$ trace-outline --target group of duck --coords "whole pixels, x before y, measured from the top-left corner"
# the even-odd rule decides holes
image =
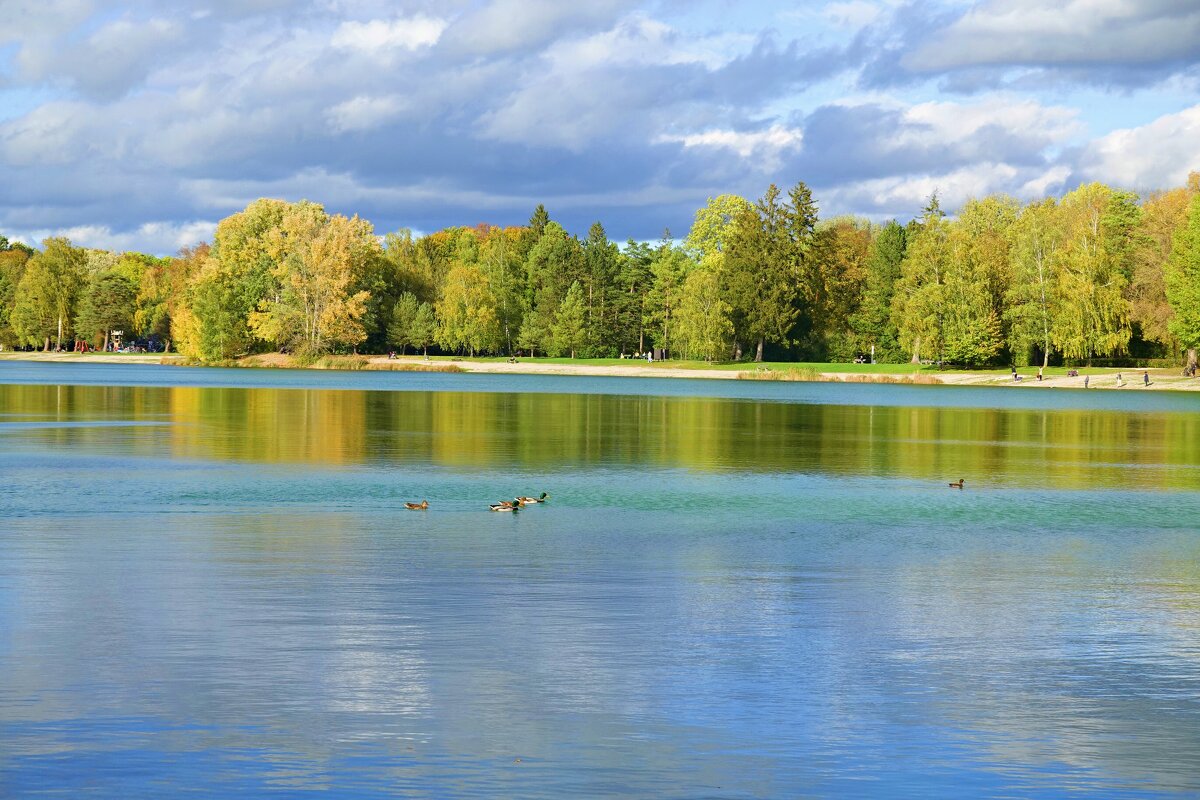
[[[542,492],[539,497],[519,496],[510,501],[504,500],[489,505],[490,510],[496,512],[515,512],[527,505],[532,504],[545,503],[549,498],[548,493]],[[428,500],[423,500],[419,503],[415,502],[404,502],[405,508],[411,510],[424,510],[429,508]]]

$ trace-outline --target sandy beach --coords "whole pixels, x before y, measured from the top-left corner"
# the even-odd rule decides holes
[[[426,360],[418,356],[390,358],[381,355],[363,357],[365,368],[374,370],[451,371],[491,374],[521,374],[734,380],[743,379],[901,383],[936,383],[946,385],[984,386],[1024,389],[1083,389],[1086,375],[1089,389],[1131,391],[1200,391],[1200,379],[1183,377],[1181,368],[1151,369],[1082,368],[1078,377],[1050,374],[1038,382],[1035,367],[1018,370],[1021,380],[1013,381],[1010,373],[997,371],[960,371],[904,373],[839,372],[835,363],[827,370],[812,371],[809,365],[792,373],[778,365],[761,371],[751,362],[742,369],[690,368],[630,360],[628,364],[559,363],[525,359],[514,362],[447,359]],[[161,364],[182,363],[182,356],[156,354],[20,352],[0,351],[0,360],[130,364]],[[275,353],[251,356],[245,366],[265,368],[300,368],[291,357]],[[1143,372],[1149,372],[1150,386],[1143,384]],[[1122,385],[1118,385],[1118,374],[1122,377]]]

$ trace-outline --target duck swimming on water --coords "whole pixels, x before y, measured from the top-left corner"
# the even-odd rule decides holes
[[[522,505],[529,504],[535,504],[545,502],[549,496],[546,492],[542,492],[539,497],[528,497],[522,496],[515,499]]]
[[[490,504],[488,508],[492,511],[501,512],[514,512],[519,511],[521,504],[518,500],[514,499],[513,501],[501,501],[498,503]]]
[[[964,485],[964,479],[960,479],[956,482],[952,482],[948,484],[950,488],[954,488],[963,489]]]
[[[427,500],[423,500],[419,503],[413,502],[405,502],[404,504],[406,509],[413,510],[423,510],[428,509],[429,505]]]

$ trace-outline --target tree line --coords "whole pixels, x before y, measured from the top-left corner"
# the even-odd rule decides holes
[[[599,221],[581,238],[570,234],[539,205],[527,225],[456,227],[417,237],[405,229],[379,237],[366,220],[329,214],[317,203],[262,199],[219,222],[213,240],[165,258],[76,247],[64,238],[47,238],[39,251],[0,236],[0,345],[29,348],[109,347],[112,330],[155,342],[200,361],[211,362],[272,349],[308,356],[352,350],[607,357],[661,350],[689,359],[842,361],[873,355],[878,361],[922,361],[965,366],[1074,362],[1113,357],[1172,358],[1200,347],[1200,174],[1192,173],[1186,186],[1142,197],[1094,182],[1061,196],[1028,203],[997,195],[969,201],[950,218],[933,195],[917,219],[880,225],[854,216],[820,219],[812,193],[802,181],[785,192],[772,185],[755,201],[728,194],[708,200],[683,240],[612,243]]]

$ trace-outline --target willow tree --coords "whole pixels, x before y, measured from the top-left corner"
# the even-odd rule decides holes
[[[897,330],[899,344],[911,353],[911,360],[915,365],[923,359],[940,361],[942,357],[945,292],[945,277],[948,267],[950,226],[934,195],[925,209],[919,227],[909,241],[894,295],[892,318]]]
[[[940,360],[968,366],[980,366],[994,359],[1003,347],[1000,321],[993,292],[993,272],[995,265],[990,256],[981,256],[979,231],[971,229],[961,218],[951,225],[947,243],[947,256],[942,291],[944,305],[941,316],[940,333],[942,342]]]
[[[714,361],[727,353],[733,328],[730,318],[731,307],[723,298],[717,269],[713,264],[714,256],[710,255],[706,262],[689,274],[683,285],[678,309],[674,321],[675,341],[685,357]]]
[[[1200,345],[1200,193],[1190,203],[1186,223],[1177,230],[1174,236],[1172,251],[1166,266],[1166,291],[1168,300],[1174,312],[1174,316],[1170,323],[1171,332],[1187,349],[1187,361],[1189,369],[1197,364],[1196,350]]]
[[[678,307],[684,282],[689,272],[695,267],[684,249],[671,244],[669,232],[665,232],[650,264],[652,282],[646,296],[644,323],[650,332],[652,342],[663,349],[669,349],[674,346],[671,334],[674,316]]]
[[[17,288],[24,274],[29,255],[22,249],[11,248],[4,237],[0,236],[0,346],[17,344],[17,338],[10,327],[10,320],[15,300]]]
[[[496,310],[506,352],[512,353],[524,316],[528,309],[524,290],[525,266],[520,254],[520,245],[523,229],[512,227],[507,228],[489,227],[482,233],[483,238],[478,251],[479,264],[487,276],[496,299]]]
[[[414,344],[412,332],[420,307],[420,302],[414,293],[404,292],[393,308],[386,336],[388,344],[401,349],[402,355],[408,345]]]
[[[14,304],[9,322],[16,336],[24,343],[32,345],[41,344],[45,350],[50,350],[50,339],[55,338],[58,349],[62,347],[63,339],[71,334],[71,324],[75,316],[78,299],[85,280],[86,253],[80,248],[75,247],[65,238],[50,238],[43,241],[43,250],[28,261],[14,295]]]
[[[1118,354],[1124,351],[1130,341],[1130,304],[1125,295],[1128,278],[1128,263],[1125,259],[1137,215],[1130,210],[1132,196],[1096,183],[1081,187],[1065,196],[1061,204],[1063,240],[1057,291],[1063,312],[1055,316],[1051,339],[1067,359],[1080,359]]]
[[[1010,253],[1011,280],[1005,295],[1005,319],[1008,324],[1008,344],[1014,359],[1028,365],[1031,349],[1041,350],[1043,367],[1048,366],[1051,347],[1051,335],[1059,309],[1057,297],[1057,270],[1063,235],[1058,205],[1052,198],[1025,206],[1012,229]]]
[[[494,297],[486,274],[475,264],[455,263],[447,274],[442,295],[436,306],[436,313],[439,323],[436,339],[437,343],[449,350],[456,350],[474,356],[477,352],[493,349],[499,338],[499,326]]]

